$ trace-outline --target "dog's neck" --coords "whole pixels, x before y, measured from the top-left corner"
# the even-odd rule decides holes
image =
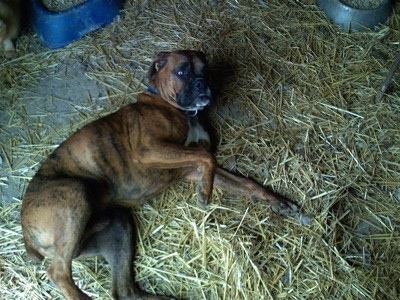
[[[191,111],[187,110],[180,110],[187,115],[189,119],[190,118],[196,117],[196,116],[198,112],[198,110],[189,110]]]
[[[201,141],[203,141],[209,144],[210,142],[209,134],[207,133],[199,122],[197,115],[198,110],[191,111],[179,110],[187,116],[188,123],[189,129],[188,131],[186,140],[184,145],[187,147],[188,146],[193,143],[197,144]],[[147,87],[147,91],[152,94],[157,95],[157,91],[152,86],[148,85]]]
[[[157,95],[157,92],[154,87],[153,87],[149,85],[147,85],[147,91],[151,93],[152,94]]]

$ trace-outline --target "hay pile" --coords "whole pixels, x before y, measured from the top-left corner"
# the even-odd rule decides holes
[[[2,194],[0,212],[0,299],[57,299],[61,296],[44,275],[50,261],[37,265],[26,263],[18,218],[20,202],[26,184],[37,168],[40,161],[69,134],[84,124],[134,100],[143,87],[144,77],[153,54],[160,50],[183,48],[201,49],[207,53],[213,72],[216,103],[209,113],[217,144],[217,160],[226,168],[254,178],[298,203],[314,221],[306,227],[291,219],[279,219],[270,214],[269,207],[216,190],[210,210],[204,213],[195,206],[195,186],[185,183],[178,185],[148,204],[134,211],[139,227],[139,241],[136,273],[140,285],[148,291],[188,299],[397,299],[400,293],[400,133],[400,72],[396,73],[386,94],[380,102],[375,102],[375,97],[399,49],[400,8],[398,4],[388,24],[375,31],[349,34],[330,24],[312,1],[203,1],[128,1],[123,18],[63,49],[51,51],[40,46],[36,37],[25,33],[19,41],[19,56],[9,62],[1,57],[0,74],[1,105],[0,120],[0,186]],[[96,299],[109,299],[110,276],[108,267],[100,257],[74,263],[74,277],[82,288]]]

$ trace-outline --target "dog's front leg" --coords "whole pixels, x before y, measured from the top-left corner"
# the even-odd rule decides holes
[[[253,199],[258,200],[264,201],[271,205],[272,211],[279,215],[289,215],[297,213],[298,209],[297,205],[283,198],[268,190],[264,187],[251,179],[245,178],[229,172],[221,168],[217,168],[214,179],[214,185],[220,188],[228,191],[238,195],[249,196]]]
[[[213,186],[214,177],[216,166],[215,158],[207,151],[203,149],[190,148],[182,147],[178,145],[170,144],[162,144],[157,146],[153,145],[152,147],[138,151],[138,156],[134,158],[140,163],[156,168],[163,169],[185,169],[181,174],[194,181],[197,181],[197,198],[200,205],[206,207],[210,202]]]

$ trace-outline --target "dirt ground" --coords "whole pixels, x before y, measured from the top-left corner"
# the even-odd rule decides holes
[[[101,107],[101,99],[106,95],[105,88],[87,77],[83,65],[73,60],[68,60],[59,63],[56,67],[42,78],[38,79],[38,82],[24,90],[18,97],[20,100],[27,99],[25,107],[27,115],[36,115],[42,117],[49,128],[57,128],[65,124],[72,122],[70,115],[82,109],[93,109],[92,107],[86,108],[86,100],[89,96],[98,100],[95,104]],[[10,203],[20,192],[22,187],[19,176],[7,177],[2,176],[2,180],[7,184],[2,186],[1,201],[3,205]],[[3,127],[0,136],[0,140],[12,142],[12,140],[18,139],[19,131],[19,127],[25,125],[18,122],[19,123],[11,126]],[[20,165],[13,171],[21,176],[29,173],[29,166]],[[10,166],[8,164],[9,153],[2,152],[1,157],[3,170]],[[12,121],[11,116],[3,113],[0,120],[0,124],[8,124]]]

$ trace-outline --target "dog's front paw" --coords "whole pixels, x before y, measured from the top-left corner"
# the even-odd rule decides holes
[[[280,201],[276,204],[271,205],[271,210],[276,214],[280,216],[290,216],[292,220],[294,220],[298,223],[302,225],[310,225],[312,221],[312,218],[308,216],[301,213],[300,214],[299,208],[297,205],[285,199],[279,198]]]
[[[197,195],[197,203],[200,208],[204,210],[207,210],[209,206],[210,200],[209,202],[209,197],[200,192],[198,192]]]
[[[207,210],[210,202],[210,197],[209,193],[206,193],[202,187],[203,186],[199,183],[197,187],[197,203],[200,208],[204,210]]]

